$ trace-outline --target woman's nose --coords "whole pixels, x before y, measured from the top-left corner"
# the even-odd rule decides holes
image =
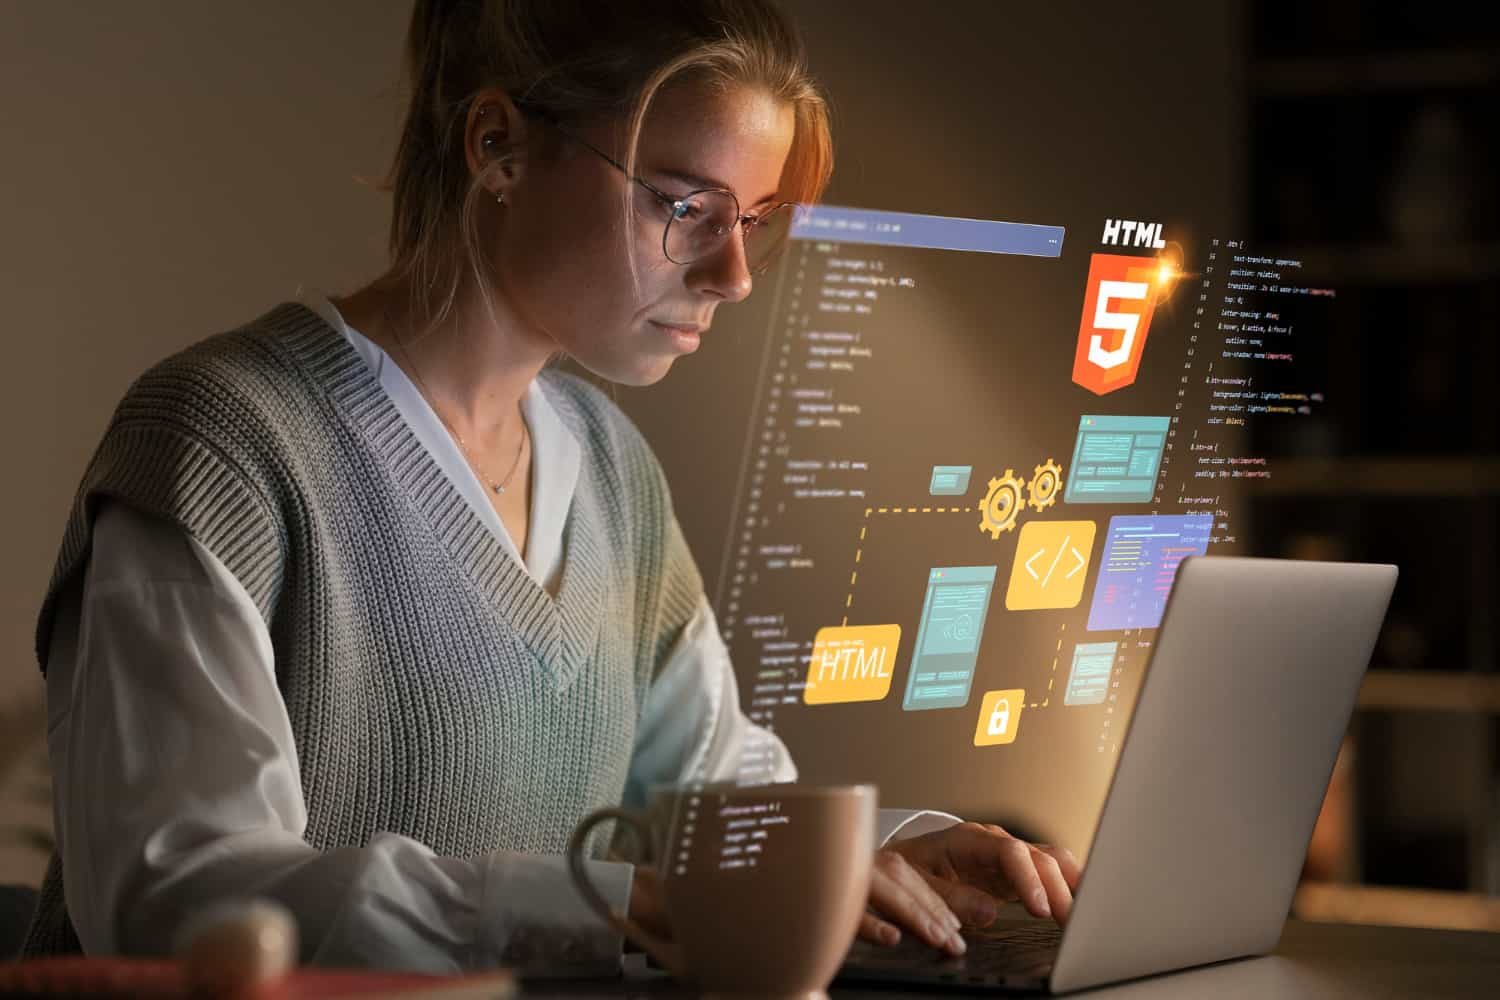
[[[753,278],[748,267],[742,229],[737,225],[715,252],[688,265],[687,283],[691,291],[712,294],[731,302],[741,301],[751,292]]]

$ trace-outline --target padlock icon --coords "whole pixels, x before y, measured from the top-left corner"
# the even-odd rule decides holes
[[[991,712],[989,724],[989,735],[997,737],[1005,736],[1009,724],[1010,714],[1009,700],[1003,697],[997,700]]]
[[[976,727],[974,741],[974,746],[987,746],[1012,743],[1016,738],[1020,716],[1025,706],[1025,689],[1009,689],[988,692],[984,695]]]

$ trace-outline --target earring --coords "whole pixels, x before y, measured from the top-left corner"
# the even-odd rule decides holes
[[[504,194],[502,190],[497,196],[496,201],[497,205],[503,205],[504,201]]]

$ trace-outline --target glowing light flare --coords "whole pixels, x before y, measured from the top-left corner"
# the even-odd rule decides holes
[[[1149,293],[1152,303],[1159,305],[1168,301],[1179,283],[1184,279],[1197,276],[1183,270],[1184,254],[1181,245],[1174,241],[1169,241],[1166,246],[1157,256],[1157,268]]]

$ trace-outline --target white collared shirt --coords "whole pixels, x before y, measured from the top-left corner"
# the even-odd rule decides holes
[[[618,967],[621,940],[586,908],[571,883],[563,858],[501,851],[476,859],[442,858],[409,837],[381,833],[364,846],[320,852],[302,840],[308,822],[291,723],[276,683],[270,631],[245,589],[219,559],[176,525],[108,500],[97,513],[90,561],[62,596],[48,658],[48,744],[54,776],[55,824],[70,917],[88,953],[166,952],[177,924],[202,902],[226,895],[267,895],[292,908],[309,961],[443,971],[506,964],[533,975],[607,973]],[[776,780],[794,780],[797,772],[782,742],[744,717],[729,656],[705,596],[651,685],[631,762],[626,801],[658,781],[732,779],[745,745],[763,740],[770,747]],[[564,562],[564,525],[581,467],[581,447],[534,381],[521,404],[533,442],[532,499],[524,561],[456,443],[416,387],[380,347],[347,325],[325,295],[298,291],[301,299],[353,343],[424,447],[505,547],[549,593],[555,594]],[[939,812],[881,809],[879,841],[945,828],[959,820]],[[594,882],[617,909],[628,906],[633,866],[591,861]],[[166,759],[152,735],[159,727],[178,727],[196,734],[192,759]],[[155,778],[153,795],[124,794],[142,786],[141,775]]]

